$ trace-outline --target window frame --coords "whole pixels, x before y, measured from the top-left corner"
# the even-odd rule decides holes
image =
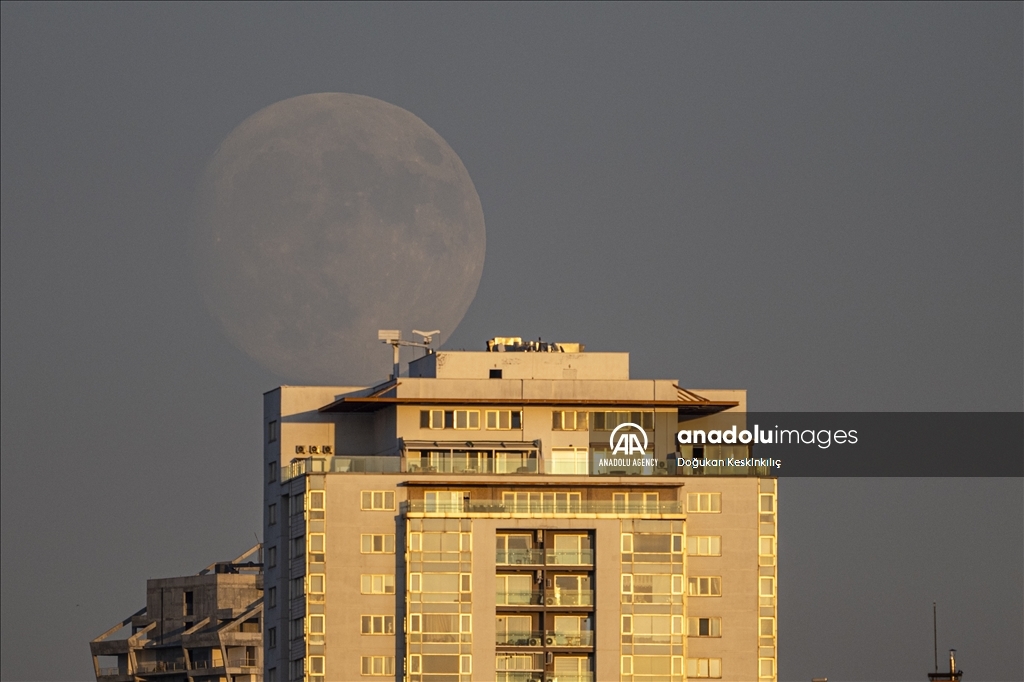
[[[360,490],[360,511],[396,511],[396,498],[395,491],[383,490]],[[376,495],[380,495],[380,506],[377,505]]]

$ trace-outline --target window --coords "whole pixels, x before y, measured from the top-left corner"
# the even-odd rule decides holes
[[[272,568],[277,566],[277,550],[276,546],[272,546],[267,549],[267,559],[268,567]]]
[[[718,658],[688,658],[686,661],[686,672],[688,677],[693,678],[722,678],[722,659]]]
[[[368,635],[392,635],[395,633],[394,626],[394,615],[363,615],[361,618],[361,634]]]
[[[621,675],[633,675],[633,657],[630,655],[624,655],[621,658],[620,669]]]
[[[323,594],[325,591],[325,574],[309,574],[309,592],[313,594]]]
[[[268,648],[276,648],[277,644],[277,631],[276,627],[270,627],[267,631],[267,636]]]
[[[472,674],[472,656],[469,654],[461,654],[460,657],[460,674]]]
[[[289,596],[292,600],[305,594],[305,589],[304,578],[300,576],[301,577],[294,578],[289,581]]]
[[[588,474],[589,466],[589,456],[587,448],[551,448],[547,462],[547,473],[552,474],[583,475]]]
[[[305,552],[305,536],[300,536],[290,540],[290,558],[296,558],[304,556]]]
[[[395,495],[394,491],[361,491],[361,510],[383,510],[388,511],[395,510]]]
[[[759,658],[759,677],[774,677],[775,673],[775,659],[771,658]]]
[[[275,525],[277,522],[277,504],[270,504],[268,508],[268,525]]]
[[[421,673],[422,667],[422,656],[419,654],[411,654],[409,658],[409,662],[408,666],[409,670],[409,673],[417,674]]]
[[[309,549],[310,553],[321,554],[325,552],[325,533],[311,533],[309,536]]]
[[[708,493],[688,493],[687,498],[687,511],[691,513],[721,513],[721,493],[710,492]]]
[[[761,617],[759,620],[759,637],[775,637],[775,617]]]
[[[721,637],[721,617],[687,617],[687,635],[691,637]]]
[[[687,594],[691,596],[721,596],[721,577],[705,576],[690,576],[688,580]]]
[[[759,605],[764,606],[769,606],[773,605],[775,594],[775,581],[774,577],[766,576],[761,576],[759,579]]]
[[[276,668],[269,668],[267,675],[266,682],[278,682],[277,677],[277,672]]]
[[[440,410],[424,410],[420,412],[420,428],[439,429],[444,429],[444,411]]]
[[[489,369],[489,378],[494,379],[501,379],[503,376],[503,369]]]
[[[268,481],[272,483],[277,480],[277,476],[278,464],[275,462],[269,462],[268,465]]]
[[[525,605],[535,603],[535,599],[539,599],[540,594],[533,591],[534,578],[532,574],[510,574],[506,575],[498,574],[496,578],[496,603],[500,605]]]
[[[309,510],[323,511],[325,508],[325,491],[319,490],[321,491],[309,491]]]
[[[361,553],[366,554],[393,554],[395,551],[395,534],[361,534]]]
[[[289,640],[301,639],[305,633],[304,622],[304,618],[300,617],[290,621],[289,635],[290,634]]]
[[[622,533],[620,541],[621,551],[623,553],[633,553],[633,535],[630,533]]]
[[[276,607],[277,603],[277,590],[276,586],[272,586],[268,588],[267,597],[268,595],[268,607],[272,608]]]
[[[775,545],[775,536],[759,536],[759,555],[764,556],[773,556],[776,554]]]
[[[657,513],[659,510],[659,504],[660,496],[658,492],[652,493],[613,493],[613,508],[616,513]]]
[[[476,430],[480,428],[480,414],[479,410],[454,410],[454,428],[457,430]]]
[[[463,511],[464,507],[464,500],[468,499],[470,493],[463,491],[427,491],[424,495],[424,512],[444,512]]]
[[[771,493],[763,493],[759,495],[760,504],[759,509],[761,514],[774,514],[775,510],[775,495]]]
[[[581,510],[581,492],[527,492],[502,492],[502,503],[506,511],[514,513],[575,513]]]
[[[489,410],[485,412],[485,425],[487,430],[510,430],[522,428],[522,412],[517,410]]]
[[[561,411],[557,410],[552,412],[552,426],[553,430],[565,431],[580,430],[588,430],[588,413],[581,411]]]
[[[625,629],[626,622],[623,623],[623,634],[633,634],[633,643],[651,643],[670,644],[672,631],[672,615],[643,615],[637,614],[630,616],[623,616],[623,620],[630,618],[629,633]]]
[[[677,554],[681,554],[683,550],[683,536],[680,534],[672,534],[672,553]]]
[[[693,556],[721,556],[721,536],[687,536],[687,553]]]
[[[270,443],[276,442],[278,438],[278,422],[275,420],[270,420],[267,425],[267,442]]]
[[[623,595],[632,595],[633,591],[633,575],[624,573],[621,577],[621,591]]]
[[[645,430],[653,430],[654,412],[639,412],[607,411],[605,412],[595,412],[591,414],[592,422],[592,429],[596,431],[611,431],[621,424],[628,423],[633,423],[638,425]]]
[[[325,672],[325,657],[320,655],[314,655],[309,657],[309,673],[313,675],[323,675]]]
[[[361,594],[395,594],[395,589],[394,574],[361,574]]]
[[[361,659],[361,674],[365,676],[394,676],[394,657],[390,656],[363,656]]]

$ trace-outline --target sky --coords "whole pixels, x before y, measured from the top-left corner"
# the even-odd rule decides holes
[[[497,334],[582,342],[591,350],[629,351],[634,378],[675,377],[687,388],[747,388],[751,409],[787,411],[1020,411],[1024,405],[1024,142],[1021,3],[791,4],[81,4],[3,3],[0,9],[0,101],[2,366],[0,676],[4,680],[90,680],[89,640],[142,606],[146,579],[190,573],[249,548],[260,530],[262,393],[290,380],[270,373],[233,346],[204,308],[189,244],[200,176],[221,141],[243,120],[273,102],[312,92],[346,92],[371,96],[410,110],[438,132],[459,155],[479,192],[487,229],[486,259],[477,296],[445,347],[475,349]],[[932,668],[931,605],[939,602],[939,650],[955,648],[970,680],[1024,679],[1024,485],[1020,479],[922,479],[783,479],[780,483],[779,671],[781,680],[919,680]],[[381,378],[388,372],[389,351],[382,347]]]

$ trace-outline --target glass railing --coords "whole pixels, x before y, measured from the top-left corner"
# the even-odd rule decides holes
[[[546,590],[544,594],[544,604],[550,606],[592,606],[594,603],[594,592],[590,590],[565,590],[556,588],[551,590]]]
[[[496,564],[501,565],[542,565],[544,562],[544,555],[543,550],[535,549],[514,549],[506,550],[498,549],[496,552]]]
[[[538,647],[543,646],[544,637],[544,633],[540,631],[524,632],[526,631],[515,631],[511,632],[496,632],[496,645],[503,646],[523,646]]]
[[[401,458],[396,456],[336,456],[324,458],[309,458],[297,460],[281,468],[281,480],[286,481],[301,475],[312,473],[401,473]]]
[[[593,565],[593,550],[588,549],[572,550],[562,550],[552,549],[545,552],[546,563],[553,565]]]
[[[496,671],[496,682],[542,682],[544,679],[544,673],[541,671]]]
[[[611,501],[579,501],[564,503],[553,502],[485,500],[465,500],[453,503],[431,502],[427,503],[423,500],[412,500],[406,503],[408,512],[417,513],[460,514],[470,513],[489,514],[568,514],[587,513],[610,514],[647,514],[651,515],[672,514],[681,514],[684,510],[681,502],[675,501],[640,503],[618,503]]]
[[[496,594],[496,604],[501,606],[538,605],[542,604],[543,593],[539,591],[513,591],[509,592],[499,591]]]
[[[136,667],[137,672],[145,674],[149,674],[165,672],[171,672],[186,671],[187,667],[184,660],[178,661],[170,661],[142,662],[138,663]]]
[[[411,473],[428,474],[439,473],[462,474],[535,474],[539,472],[537,453],[515,452],[497,452],[486,450],[475,451],[433,452],[412,451],[406,458],[406,472]]]
[[[593,645],[593,631],[562,632],[558,631],[546,631],[544,639],[545,646],[574,647],[585,647]]]
[[[562,459],[553,460],[539,455],[536,451],[526,452],[487,450],[457,451],[412,451],[406,456],[346,456],[308,457],[281,467],[281,481],[310,473],[405,473],[421,475],[439,474],[458,475],[490,475],[541,474],[555,476],[771,476],[771,470],[765,467],[693,466],[694,451],[644,458],[613,456],[605,449],[592,448],[568,464]],[[712,446],[708,445],[699,456],[702,461],[726,463],[729,459],[742,460],[750,456],[750,447],[746,445]]]

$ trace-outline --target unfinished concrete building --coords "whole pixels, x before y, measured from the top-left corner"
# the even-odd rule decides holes
[[[262,680],[263,580],[260,545],[256,545],[232,561],[211,564],[196,575],[148,580],[146,606],[90,642],[96,682],[258,682]]]

